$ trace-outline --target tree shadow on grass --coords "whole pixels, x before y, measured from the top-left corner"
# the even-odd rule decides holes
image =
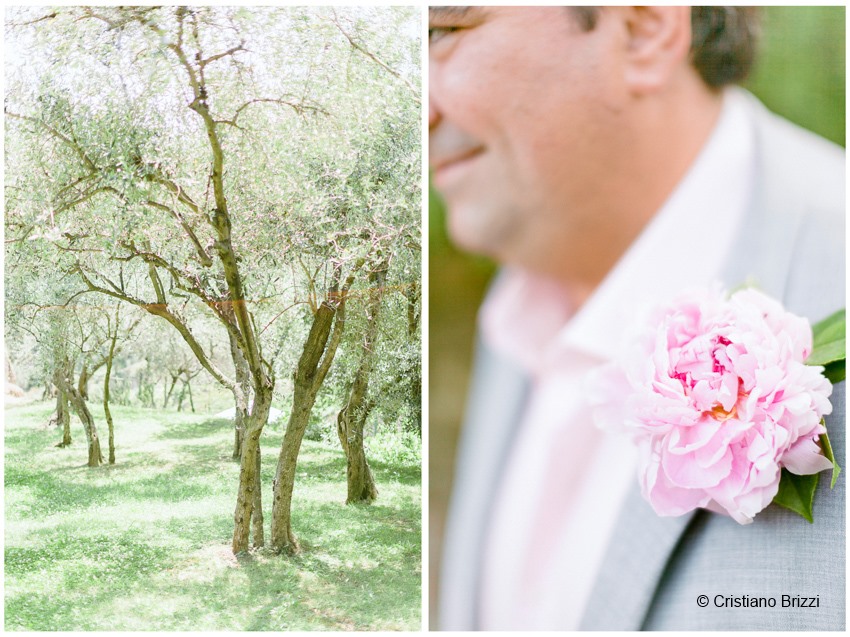
[[[345,480],[346,472],[346,458],[340,449],[323,448],[319,451],[309,450],[300,456],[298,462],[298,470],[308,472],[315,478],[330,480]],[[367,458],[370,466],[377,480],[381,479],[417,485],[421,483],[421,466],[413,464],[389,463]]]
[[[369,460],[369,464],[375,476],[376,482],[385,481],[397,481],[406,484],[417,485],[421,484],[421,466],[409,464],[395,464],[387,463],[375,460]]]
[[[296,489],[299,484],[317,483],[320,482],[324,483],[344,482],[346,474],[346,466],[344,458],[319,459],[299,458],[297,466],[296,481]]]
[[[301,540],[305,556],[315,553],[325,552],[357,555],[365,560],[386,565],[389,561],[398,560],[400,570],[421,569],[421,510],[419,505],[411,502],[399,507],[383,505],[353,505],[341,506],[334,503],[305,505],[299,502],[293,513],[293,529]]]
[[[134,529],[79,538],[70,535],[67,528],[60,526],[34,533],[35,547],[5,547],[5,572],[7,580],[18,580],[23,577],[49,577],[52,583],[41,593],[7,591],[5,607],[5,629],[11,630],[88,630],[97,625],[97,619],[79,610],[96,608],[114,598],[120,597],[150,575],[166,568],[173,562],[172,551],[163,547],[150,545],[139,530]]]
[[[302,622],[292,622],[292,608],[298,604],[299,582],[298,572],[284,557],[261,555],[240,556],[236,564],[220,569],[213,575],[203,569],[209,566],[210,550],[205,550],[204,555],[198,559],[193,558],[183,566],[189,566],[189,562],[195,562],[198,571],[185,570],[174,579],[165,584],[165,591],[186,601],[171,619],[176,627],[209,630],[284,630],[294,628],[311,628]],[[204,617],[198,617],[193,609],[197,606],[214,610]],[[216,549],[220,552],[229,551],[229,547],[209,545],[206,549]]]
[[[208,436],[226,431],[233,432],[234,425],[232,420],[219,418],[212,418],[199,422],[182,422],[171,424],[166,424],[165,428],[154,436],[153,439],[168,440],[194,438],[203,438]]]
[[[8,592],[5,601],[4,630],[9,631],[74,631],[82,629],[77,620],[73,601],[63,596],[55,595],[48,596],[38,593],[22,593],[9,595]]]
[[[420,577],[417,565],[397,554],[384,553],[376,559],[365,538],[360,538],[360,548],[353,551],[336,551],[334,547],[324,548],[304,543],[302,552],[290,558],[300,571],[312,574],[315,580],[308,588],[325,591],[320,599],[315,600],[320,614],[334,615],[333,610],[340,607],[345,608],[347,621],[353,626],[341,626],[329,625],[331,629],[349,629],[368,630],[383,629],[396,630],[417,628],[413,625],[397,625],[394,620],[401,617],[417,618],[410,623],[418,622],[420,599]]]
[[[400,594],[395,568],[386,569],[375,565],[356,564],[344,555],[335,556],[306,543],[304,549],[296,555],[276,555],[268,551],[255,552],[239,559],[239,573],[247,578],[247,587],[232,587],[233,572],[223,573],[207,586],[208,590],[219,591],[219,603],[233,608],[246,603],[250,608],[250,615],[241,629],[255,631],[282,630],[410,630],[418,628],[418,612],[420,601],[417,585],[406,573],[401,575],[407,580],[401,588],[411,594]],[[195,592],[190,588],[190,595],[206,595],[206,591],[200,589]]]
[[[215,494],[220,486],[214,479],[204,482],[204,477],[215,478],[217,463],[192,463],[174,463],[163,465],[142,465],[158,472],[147,477],[123,481],[104,481],[103,477],[108,475],[109,468],[90,469],[84,466],[61,468],[48,473],[43,470],[30,469],[17,466],[7,466],[5,472],[5,487],[26,487],[25,500],[29,508],[28,518],[89,508],[116,501],[155,501],[168,503],[203,498]],[[201,466],[208,471],[200,471]]]
[[[79,569],[83,581],[103,576],[128,575],[147,572],[162,568],[169,564],[171,551],[163,547],[149,544],[138,529],[115,531],[109,535],[100,534],[77,537],[72,536],[60,526],[33,533],[33,539],[39,543],[36,547],[6,547],[5,552],[5,571],[7,575],[17,575],[51,569],[64,562],[82,561],[97,564],[89,573],[86,569]],[[69,582],[74,586],[80,582]]]
[[[184,574],[194,558],[184,550],[173,551],[169,533],[190,539],[217,537],[230,530],[230,518],[170,520],[159,539],[165,545],[149,546],[145,528],[76,539],[71,528],[42,529],[33,539],[44,546],[37,549],[7,549],[7,578],[57,569],[54,583],[38,596],[27,592],[7,594],[6,628],[10,630],[71,630],[136,629],[141,625],[160,630],[234,629],[239,630],[416,630],[419,622],[420,560],[418,534],[384,534],[368,516],[377,508],[325,506],[314,512],[316,529],[301,529],[304,550],[297,556],[275,556],[261,551],[258,558],[241,559],[239,568],[196,580]],[[351,540],[341,545],[327,538],[319,545],[307,538],[310,531],[321,534],[321,529],[344,529]],[[158,597],[168,601],[167,608],[153,605]],[[201,619],[194,610],[200,607],[206,610]],[[121,613],[109,612],[120,607]]]
[[[44,428],[35,426],[31,428],[25,428],[21,427],[6,429],[4,433],[4,440],[6,459],[30,459],[35,455],[56,446],[62,439],[62,429],[57,427]],[[84,438],[82,444],[75,445],[82,450],[81,454],[85,454],[85,443]]]
[[[98,531],[123,522],[99,519],[98,507],[137,501],[145,510],[235,492],[236,467],[221,459],[221,444],[196,439],[232,431],[229,421],[216,419],[195,423],[178,423],[150,437],[189,443],[169,446],[164,458],[150,451],[129,452],[119,464],[92,470],[81,465],[39,469],[18,459],[30,448],[39,453],[58,433],[27,431],[16,439],[16,459],[6,467],[6,487],[15,491],[16,504],[29,509],[20,519],[91,510],[91,526],[81,530],[79,515],[74,524],[43,525],[30,533],[26,547],[7,547],[7,576],[10,582],[29,581],[41,572],[57,580],[39,585],[45,593],[7,591],[6,628],[12,630],[137,629],[140,625],[163,629],[197,629],[197,607],[205,608],[211,629],[285,630],[418,629],[420,601],[421,541],[419,506],[406,490],[396,491],[392,504],[343,506],[345,489],[345,459],[339,450],[306,443],[300,463],[296,490],[314,485],[325,495],[330,487],[339,492],[339,501],[331,502],[296,497],[294,526],[306,550],[299,557],[266,556],[205,581],[178,580],[177,564],[188,562],[186,548],[212,538],[228,538],[232,531],[230,496],[226,511],[203,517],[176,516],[140,523],[135,533],[157,533],[153,541],[123,529],[104,537]],[[377,481],[419,483],[419,472],[376,463]],[[265,439],[263,473],[265,489],[269,489],[277,457]],[[169,593],[182,601],[163,609],[156,606],[158,598],[168,599]],[[119,554],[115,567],[101,567],[98,558],[111,559],[113,553]],[[146,564],[155,572],[147,573],[133,565]],[[159,546],[170,546],[168,554],[160,554]],[[121,609],[114,617],[109,609]]]

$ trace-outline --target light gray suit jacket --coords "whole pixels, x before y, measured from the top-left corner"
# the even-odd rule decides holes
[[[641,496],[636,484],[624,506],[581,623],[582,629],[627,630],[649,629],[662,630],[843,630],[845,625],[845,473],[831,491],[826,472],[815,495],[814,524],[774,504],[758,515],[752,525],[740,526],[728,517],[700,511],[678,518],[659,518]],[[754,97],[749,104],[756,127],[757,168],[755,194],[723,277],[729,289],[749,279],[796,314],[818,321],[845,305],[844,151],[768,112]],[[447,523],[440,592],[440,628],[446,630],[476,630],[483,538],[501,473],[527,393],[527,382],[516,368],[479,344],[467,414],[459,447],[454,492]],[[826,423],[837,459],[844,468],[845,434],[845,382],[836,385],[832,394],[833,412]],[[776,608],[717,608],[714,597],[775,597]],[[818,607],[781,608],[783,596],[817,599]],[[701,594],[709,597],[709,606],[701,609],[696,602]]]

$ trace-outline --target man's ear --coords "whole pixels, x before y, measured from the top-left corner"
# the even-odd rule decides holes
[[[639,95],[651,93],[663,89],[682,65],[687,65],[691,42],[691,7],[670,6],[625,7],[623,15],[626,29],[625,76],[626,85],[633,94]]]

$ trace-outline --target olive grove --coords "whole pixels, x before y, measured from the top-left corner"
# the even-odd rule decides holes
[[[300,546],[292,528],[292,502],[299,451],[316,399],[329,377],[338,379],[339,440],[349,459],[349,501],[371,501],[377,492],[363,450],[363,427],[370,410],[404,402],[408,427],[419,428],[420,124],[418,28],[414,9],[390,8],[96,7],[15,10],[7,14],[7,43],[14,42],[14,54],[6,57],[6,235],[7,343],[13,348],[24,332],[37,342],[57,391],[57,418],[66,423],[69,405],[85,424],[89,467],[102,462],[96,423],[85,403],[87,382],[99,368],[105,379],[101,396],[110,432],[110,376],[118,354],[140,360],[136,392],[151,406],[195,408],[191,385],[202,374],[231,396],[234,409],[233,458],[241,463],[233,516],[232,552],[269,545],[275,552],[293,552]],[[271,494],[270,537],[266,540],[260,442],[274,403],[289,406]],[[152,383],[162,381],[164,396],[154,396]],[[110,435],[108,462],[116,462]]]

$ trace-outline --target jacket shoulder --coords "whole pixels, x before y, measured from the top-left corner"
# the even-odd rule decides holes
[[[742,234],[738,249],[748,250],[758,245],[754,268],[764,272],[775,271],[778,277],[768,291],[782,299],[789,310],[807,317],[814,322],[844,306],[845,248],[845,152],[841,147],[770,112],[752,96],[746,95],[756,135],[757,182],[753,216]],[[787,264],[784,271],[772,264]]]
[[[771,112],[753,97],[748,95],[756,129],[757,145],[761,152],[759,160],[765,165],[765,169],[774,174],[785,190],[801,196],[811,209],[831,211],[835,214],[843,211],[845,203],[845,152],[842,147]]]

